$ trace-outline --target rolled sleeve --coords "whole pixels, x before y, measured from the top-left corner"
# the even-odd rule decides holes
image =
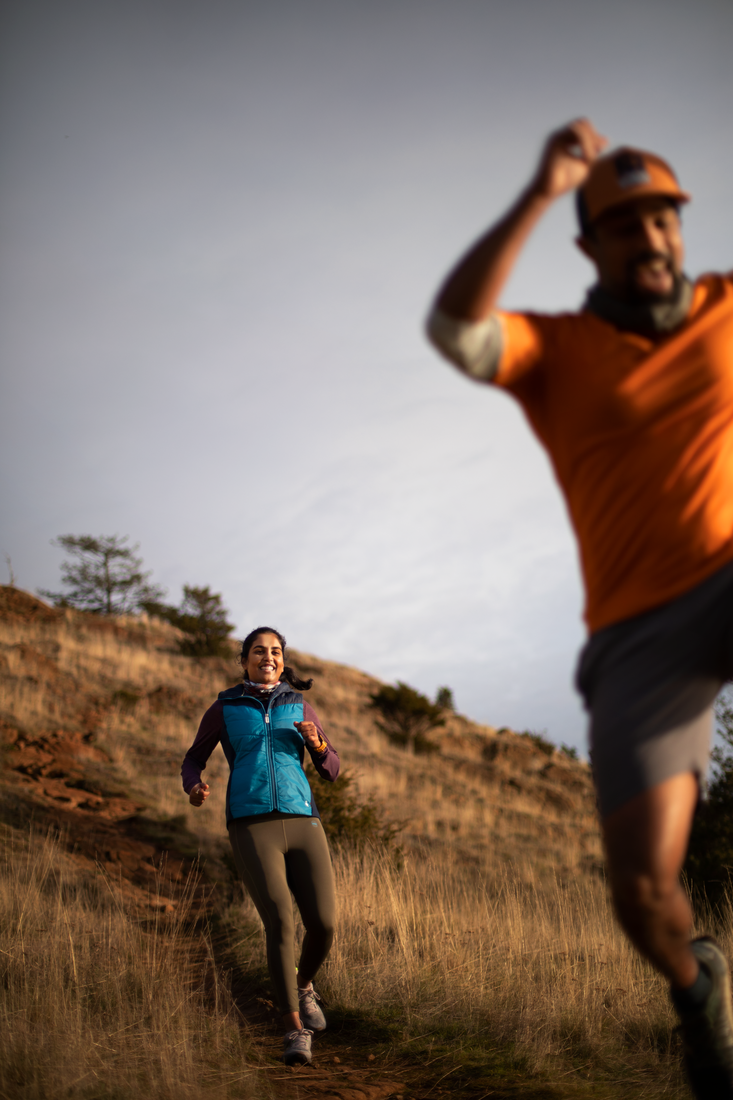
[[[469,321],[453,318],[436,308],[429,315],[426,324],[427,337],[436,349],[462,372],[477,381],[490,382],[498,372],[503,347],[502,330],[498,317],[493,313],[486,319],[479,321]]]

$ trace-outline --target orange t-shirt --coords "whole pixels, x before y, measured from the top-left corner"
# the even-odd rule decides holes
[[[622,332],[589,312],[554,316],[499,312],[504,344],[495,383],[511,392],[520,402],[536,434],[548,451],[566,500],[579,543],[587,600],[585,617],[591,632],[647,610],[686,592],[733,559],[733,275],[705,275],[695,285],[692,306],[683,327],[656,343],[634,333]]]

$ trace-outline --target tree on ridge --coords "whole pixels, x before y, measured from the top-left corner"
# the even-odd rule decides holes
[[[455,711],[455,703],[452,690],[447,686],[443,686],[438,688],[435,701],[437,705],[444,709],[444,710]]]
[[[223,604],[221,594],[212,593],[209,586],[200,587],[183,585],[184,598],[178,608],[153,600],[145,601],[143,606],[146,611],[171,623],[187,635],[179,643],[181,652],[189,656],[201,657],[212,656],[231,656],[229,637],[235,626],[227,621],[227,611]]]
[[[62,584],[68,586],[66,591],[58,592],[39,590],[40,595],[51,600],[56,606],[76,608],[97,614],[119,615],[139,610],[146,601],[159,600],[165,594],[164,589],[147,581],[153,571],[142,571],[143,560],[135,554],[140,544],[126,546],[129,536],[69,535],[58,536],[51,545],[59,546],[71,556],[61,564]]]

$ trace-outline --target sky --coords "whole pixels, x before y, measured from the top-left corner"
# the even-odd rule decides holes
[[[669,159],[694,200],[684,215],[688,273],[731,269],[733,6],[729,0],[442,0],[9,0],[0,21],[0,352],[0,548],[21,588],[58,588],[62,552],[50,543],[58,534],[127,534],[174,604],[185,582],[219,591],[240,635],[262,623],[275,626],[298,648],[433,693],[449,685],[460,711],[488,724],[532,730],[585,751],[585,716],[572,684],[577,651],[583,643],[582,596],[574,538],[547,460],[511,398],[462,378],[427,345],[422,325],[438,283],[463,249],[508,206],[530,177],[546,134],[571,118],[587,115],[612,142],[651,148]],[[558,201],[530,241],[502,297],[503,306],[554,311],[578,307],[594,273],[575,247],[572,201]]]

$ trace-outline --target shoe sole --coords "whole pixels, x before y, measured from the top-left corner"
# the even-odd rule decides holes
[[[702,1100],[733,1100],[733,1068],[712,1060],[707,1063],[701,1061],[693,1048],[686,1051],[685,1060],[688,1079],[694,1095]],[[733,1007],[731,1003],[731,985],[730,972],[726,958],[718,943],[712,937],[702,936],[691,942],[691,948],[702,967],[709,973],[717,989],[720,1001],[727,1018],[729,1032],[733,1035]]]

